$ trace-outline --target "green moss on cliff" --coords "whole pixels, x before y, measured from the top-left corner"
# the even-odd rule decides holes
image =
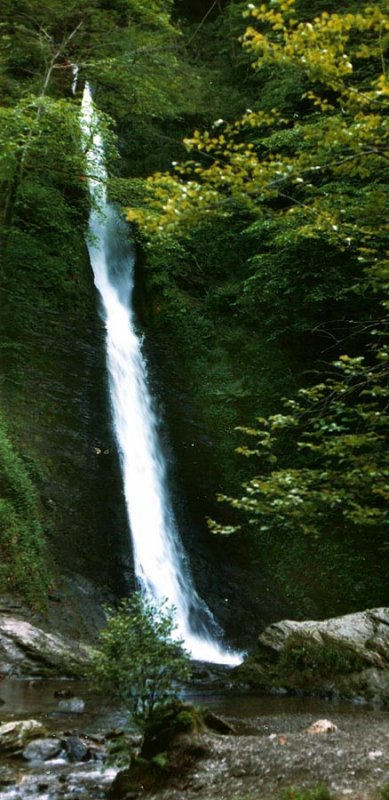
[[[27,601],[36,606],[44,604],[50,579],[46,556],[44,531],[39,496],[36,486],[37,476],[34,462],[30,461],[26,452],[22,455],[17,452],[3,422],[0,418],[0,485],[1,489],[0,504],[0,592],[6,592],[12,590],[21,594]]]

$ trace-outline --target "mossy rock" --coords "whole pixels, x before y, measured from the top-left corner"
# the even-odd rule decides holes
[[[172,783],[176,786],[186,780],[185,776],[199,758],[205,757],[208,753],[208,748],[201,735],[210,729],[220,734],[234,733],[232,726],[206,709],[199,708],[177,701],[156,708],[146,727],[140,755],[133,757],[129,766],[118,773],[107,795],[110,800],[121,800],[136,792],[156,790]]]
[[[156,791],[173,783],[176,789],[182,781],[185,785],[187,772],[192,768],[197,759],[204,757],[208,754],[208,749],[198,735],[184,734],[182,733],[175,738],[173,743],[168,751],[158,753],[150,759],[146,759],[140,756],[135,757],[132,761],[130,766],[118,773],[107,793],[108,800],[122,800],[141,792]]]
[[[297,691],[312,695],[338,696],[346,698],[361,697],[385,704],[389,702],[389,664],[388,653],[389,609],[380,608],[320,621],[310,620],[301,622],[286,620],[273,624],[260,634],[256,651],[232,672],[232,677],[237,683],[244,684],[263,692],[284,690],[293,693]]]
[[[314,675],[318,675],[322,678],[330,678],[338,674],[352,673],[361,671],[366,664],[366,660],[352,648],[340,642],[331,641],[320,643],[315,641],[300,633],[296,632],[288,637],[278,663],[278,672],[288,674],[297,670],[299,672],[308,670]]]
[[[174,741],[178,737],[182,734],[193,734],[205,731],[205,725],[203,719],[201,710],[191,705],[182,703],[181,701],[174,701],[169,704],[157,707],[152,715],[145,728],[143,744],[141,752],[141,756],[146,759],[152,759],[158,754],[167,751]]]

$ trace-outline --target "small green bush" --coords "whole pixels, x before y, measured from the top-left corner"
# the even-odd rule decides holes
[[[143,729],[157,707],[176,695],[177,683],[189,678],[189,656],[182,648],[182,643],[174,638],[175,626],[172,609],[167,608],[164,603],[158,604],[142,597],[140,593],[134,593],[130,598],[122,600],[117,610],[110,608],[106,609],[108,619],[106,628],[100,632],[100,646],[94,656],[91,677],[98,690],[108,696],[118,700],[124,705],[135,722]]]
[[[377,800],[389,800],[389,782],[386,782],[378,791],[376,797],[377,795]]]

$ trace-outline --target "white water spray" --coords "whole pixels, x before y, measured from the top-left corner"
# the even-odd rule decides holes
[[[89,186],[93,207],[90,215],[88,247],[96,285],[101,297],[104,313],[111,402],[114,426],[122,468],[125,498],[132,537],[136,575],[143,592],[149,597],[159,600],[166,599],[175,607],[177,632],[194,659],[230,665],[241,663],[242,655],[226,650],[217,640],[221,633],[210,611],[195,590],[186,557],[176,524],[166,484],[165,466],[158,439],[157,422],[147,383],[147,372],[139,337],[136,332],[132,303],[132,294],[134,282],[134,253],[132,244],[128,240],[126,226],[117,211],[107,200],[104,147],[88,84],[85,86],[82,107],[82,128],[88,147]]]
[[[72,77],[72,84],[71,86],[72,94],[75,95],[77,90],[78,85],[79,67],[76,63],[71,65]]]

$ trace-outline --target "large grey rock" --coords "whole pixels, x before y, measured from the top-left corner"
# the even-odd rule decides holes
[[[261,647],[266,648],[279,652],[284,649],[287,641],[292,634],[297,634],[318,645],[342,644],[362,656],[366,662],[378,667],[384,667],[385,663],[389,665],[389,608],[368,610],[320,621],[295,621],[287,620],[272,624],[259,636],[258,642]]]
[[[90,646],[58,634],[49,633],[25,620],[6,614],[0,614],[0,673],[9,677],[45,676],[66,675],[73,676],[83,674],[90,662],[92,650]]]
[[[23,756],[26,760],[34,762],[37,761],[45,761],[53,758],[59,754],[62,748],[61,739],[54,737],[48,738],[39,738],[29,743],[23,751]]]
[[[353,698],[357,697],[389,704],[389,608],[378,608],[321,621],[303,621],[285,620],[271,625],[259,636],[257,651],[245,660],[243,664],[234,671],[235,679],[265,691],[294,690]]]
[[[31,740],[47,735],[47,731],[43,725],[38,721],[32,719],[28,720],[21,720],[7,723],[0,726],[0,752],[16,754],[22,751]]]

